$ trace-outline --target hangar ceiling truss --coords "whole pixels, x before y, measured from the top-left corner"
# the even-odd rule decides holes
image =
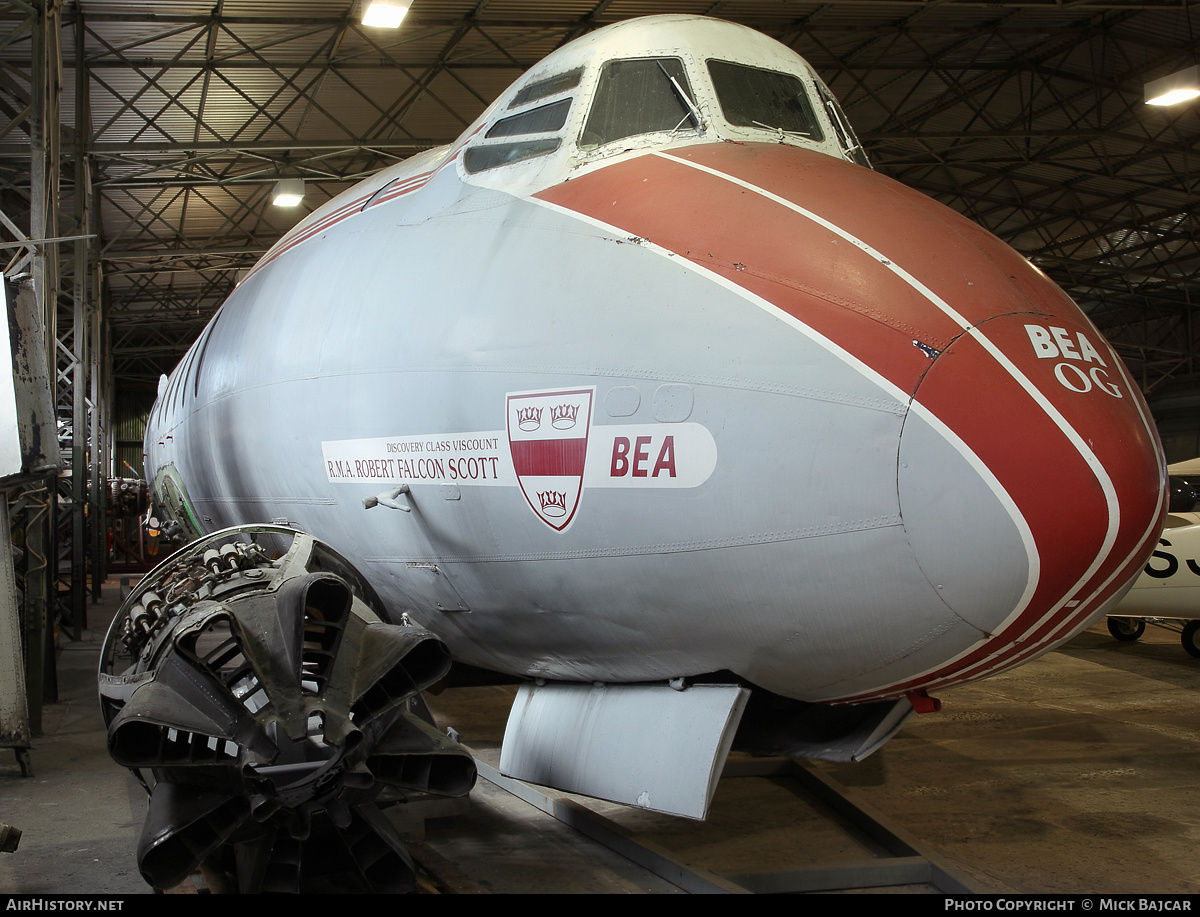
[[[809,59],[843,101],[876,168],[970,216],[1006,240],[1060,283],[1110,336],[1149,394],[1199,379],[1192,313],[1197,288],[1197,106],[1153,110],[1143,104],[1143,83],[1197,62],[1200,10],[1190,0],[969,2],[962,0],[724,0],[417,0],[399,31],[366,28],[358,22],[360,0],[11,0],[0,4],[0,207],[19,228],[32,227],[35,199],[57,181],[57,211],[30,235],[82,236],[91,225],[96,239],[47,247],[62,279],[57,290],[65,327],[76,273],[97,279],[82,286],[111,334],[112,370],[118,385],[153,379],[171,367],[245,270],[301,215],[269,206],[268,193],[281,176],[307,180],[306,212],[377,169],[456,137],[506,85],[551,50],[589,30],[631,16],[662,12],[705,14],[743,22],[777,37]],[[31,165],[39,84],[60,99],[42,171]],[[38,23],[51,22],[62,70],[37,62]]]

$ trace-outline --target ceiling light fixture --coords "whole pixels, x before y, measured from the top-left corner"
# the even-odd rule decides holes
[[[389,28],[398,28],[407,13],[411,4],[405,0],[364,0],[364,11],[361,23],[366,26]]]
[[[283,207],[293,207],[299,204],[304,196],[304,179],[283,179],[276,182],[273,194],[273,205]]]
[[[1167,76],[1145,84],[1145,103],[1151,105],[1164,106],[1176,104],[1200,96],[1200,65],[1194,65]]]

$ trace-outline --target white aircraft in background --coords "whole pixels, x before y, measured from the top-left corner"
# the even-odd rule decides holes
[[[1107,618],[1108,631],[1119,641],[1136,641],[1144,634],[1147,623],[1154,623],[1180,632],[1183,648],[1194,657],[1200,658],[1200,513],[1196,510],[1200,502],[1200,458],[1167,466],[1170,477],[1170,499],[1169,512],[1156,548],[1131,589]]]
[[[1021,256],[963,216],[871,170],[840,106],[810,66],[787,47],[744,27],[701,17],[659,16],[612,25],[563,47],[521,76],[456,142],[383,171],[310,214],[257,263],[162,386],[146,432],[146,467],[157,507],[192,535],[274,521],[277,527],[215,536],[155,580],[170,595],[125,616],[132,674],[101,676],[115,757],[131,766],[171,770],[171,795],[147,825],[142,870],[155,882],[154,850],[182,869],[192,848],[256,850],[255,861],[276,861],[282,822],[339,810],[336,800],[381,780],[379,746],[401,747],[361,725],[358,709],[380,684],[330,660],[349,604],[330,578],[335,572],[380,620],[444,646],[456,667],[521,678],[500,767],[523,780],[702,818],[729,748],[855,760],[879,747],[915,709],[937,709],[933,694],[1037,658],[1112,610],[1151,552],[1165,512],[1166,476],[1152,419],[1120,359],[1070,298]],[[209,660],[201,678],[239,703],[171,724],[172,705],[141,700],[173,656]],[[253,623],[220,595],[281,595],[293,567],[321,587]],[[249,542],[281,538],[279,525],[308,532],[273,568]],[[220,654],[203,656],[193,635],[215,616],[231,631]],[[201,769],[185,771],[183,745],[213,750]],[[202,773],[211,775],[202,804],[179,788]]]

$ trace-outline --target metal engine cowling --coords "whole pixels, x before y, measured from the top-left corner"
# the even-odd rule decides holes
[[[100,698],[113,760],[131,769],[150,793],[149,810],[138,847],[139,868],[146,881],[160,889],[178,884],[203,862],[236,877],[240,891],[353,890],[405,893],[415,886],[412,864],[382,806],[421,794],[456,796],[469,792],[477,776],[472,756],[437,730],[419,692],[446,675],[451,659],[439,637],[404,622],[392,623],[373,589],[343,557],[310,536],[275,525],[222,530],[192,543],[157,566],[124,602],[107,634],[99,672]]]

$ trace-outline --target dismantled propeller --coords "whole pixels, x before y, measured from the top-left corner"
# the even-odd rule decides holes
[[[196,541],[164,561],[140,582],[113,620],[101,657],[99,688],[112,759],[131,769],[150,793],[149,811],[138,846],[138,865],[145,880],[158,889],[179,884],[203,862],[235,876],[241,892],[331,890],[407,892],[415,886],[412,863],[382,807],[420,793],[454,797],[469,792],[477,776],[472,756],[437,730],[419,692],[444,676],[451,663],[446,647],[434,634],[402,623],[391,623],[375,592],[345,558],[312,537],[277,525],[227,529]]]

